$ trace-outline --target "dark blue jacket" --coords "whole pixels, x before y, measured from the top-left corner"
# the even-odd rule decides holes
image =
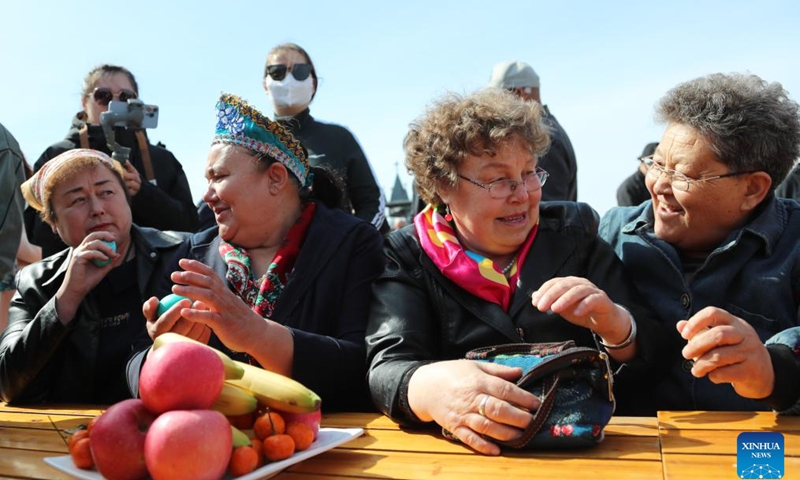
[[[653,207],[650,199],[636,207],[619,207],[611,209],[602,219],[599,232],[615,249],[640,292],[664,323],[669,355],[664,359],[669,369],[669,375],[657,383],[651,397],[659,410],[724,410],[745,411],[770,409],[782,410],[794,404],[800,394],[800,367],[788,347],[779,345],[768,346],[776,374],[776,386],[773,395],[763,402],[740,397],[730,384],[715,385],[705,377],[697,379],[690,373],[691,365],[679,352],[686,343],[674,327],[679,320],[687,319],[708,305],[721,308],[751,324],[763,341],[788,328],[800,325],[798,310],[800,303],[800,204],[792,200],[780,199],[770,196],[746,225],[732,232],[708,257],[689,283],[683,274],[679,254],[672,245],[656,237],[653,231]]]

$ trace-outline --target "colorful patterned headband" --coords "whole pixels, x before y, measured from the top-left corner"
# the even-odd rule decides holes
[[[270,120],[237,96],[229,94],[222,94],[216,106],[218,119],[214,138],[211,144],[228,144],[242,146],[256,153],[266,155],[280,162],[299,179],[301,186],[310,186],[311,180],[306,153],[300,143],[279,123]]]
[[[43,211],[45,207],[45,195],[49,182],[56,177],[56,174],[74,162],[78,160],[100,161],[109,165],[109,167],[115,170],[120,170],[115,166],[115,162],[109,156],[102,152],[90,149],[73,149],[60,154],[47,162],[29,179],[21,185],[23,195],[30,206],[38,211]]]

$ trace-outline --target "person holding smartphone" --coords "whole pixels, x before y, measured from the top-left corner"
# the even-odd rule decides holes
[[[138,225],[157,229],[194,232],[199,225],[197,213],[186,176],[180,163],[169,150],[149,142],[145,129],[116,128],[115,141],[121,145],[131,149],[129,160],[123,165],[125,185],[130,196],[133,221]],[[34,165],[34,172],[38,172],[47,162],[63,152],[77,148],[87,148],[111,154],[106,137],[100,122],[100,115],[108,110],[110,101],[126,102],[139,97],[139,88],[134,76],[128,69],[115,65],[103,64],[92,69],[84,79],[81,100],[82,110],[73,118],[71,127],[65,139],[48,147]],[[42,247],[43,256],[47,257],[66,248],[66,244],[42,221],[35,210],[29,207],[25,211],[26,230],[32,243]]]

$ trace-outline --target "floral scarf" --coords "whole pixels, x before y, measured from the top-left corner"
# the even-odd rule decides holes
[[[315,211],[316,205],[310,201],[304,208],[297,222],[292,226],[264,275],[259,279],[254,279],[251,267],[251,261],[247,251],[221,239],[219,251],[228,267],[226,278],[238,294],[250,307],[254,312],[265,318],[272,317],[277,302],[280,298],[287,281],[288,274],[292,271],[296,259],[299,253]]]
[[[523,264],[538,231],[538,221],[515,258],[507,279],[500,268],[496,267],[492,260],[477,253],[465,249],[460,245],[453,227],[429,204],[425,209],[414,217],[414,225],[423,250],[445,276],[470,293],[484,300],[500,305],[507,312],[516,287],[520,271],[519,266]]]

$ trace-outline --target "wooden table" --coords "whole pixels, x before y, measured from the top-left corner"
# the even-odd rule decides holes
[[[375,414],[341,414],[325,415],[322,422],[325,427],[362,427],[366,434],[335,449],[294,465],[274,478],[278,480],[379,479],[524,479],[687,479],[691,478],[720,480],[736,478],[736,437],[743,431],[779,431],[785,435],[785,478],[800,478],[800,418],[777,416],[771,413],[685,412],[660,412],[657,418],[615,417],[607,427],[605,440],[596,447],[582,450],[538,452],[509,452],[499,457],[485,457],[441,438],[435,430],[420,432],[403,431],[385,417]],[[65,430],[79,426],[102,411],[94,407],[16,408],[0,404],[0,478],[47,479],[72,478],[42,462],[45,457],[67,454]]]

